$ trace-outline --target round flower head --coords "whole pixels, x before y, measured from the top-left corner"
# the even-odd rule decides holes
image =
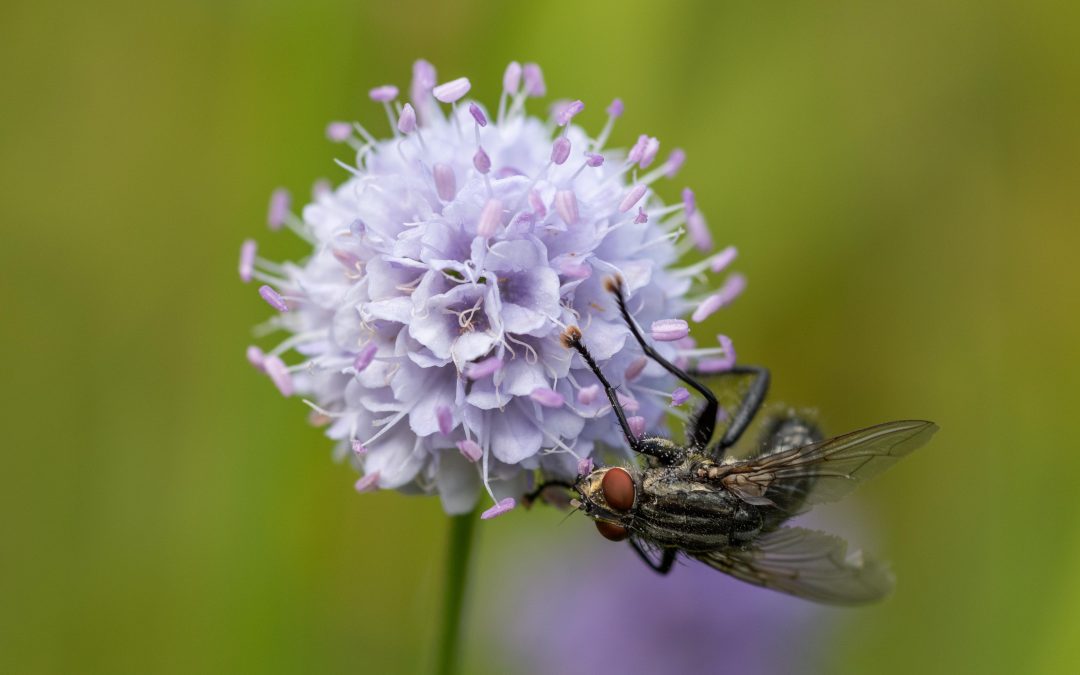
[[[510,64],[495,114],[465,97],[474,91],[468,78],[438,79],[431,63],[417,62],[408,102],[393,101],[399,90],[389,85],[372,90],[372,98],[387,108],[391,136],[381,140],[361,126],[336,127],[332,138],[356,150],[356,157],[340,164],[350,176],[333,190],[322,189],[296,216],[287,193],[279,190],[272,201],[271,226],[289,228],[312,245],[312,254],[301,262],[272,263],[257,256],[254,242],[243,245],[241,279],[258,281],[262,298],[277,311],[266,327],[288,335],[257,362],[283,394],[303,396],[338,447],[364,474],[357,490],[390,489],[439,494],[448,513],[468,513],[486,491],[491,518],[515,507],[534,473],[566,479],[602,450],[628,453],[607,397],[597,394],[596,377],[558,338],[568,325],[577,325],[600,367],[633,408],[635,430],[660,431],[676,385],[666,371],[643,357],[604,286],[605,277],[621,276],[636,322],[655,329],[657,351],[676,362],[723,353],[721,349],[694,349],[681,317],[710,302],[699,314],[714,312],[742,289],[741,279],[717,300],[702,287],[696,300],[688,295],[711,271],[708,259],[675,269],[677,259],[701,242],[684,242],[687,219],[697,208],[663,204],[650,187],[683,163],[683,152],[639,175],[658,153],[659,140],[645,135],[636,152],[608,151],[604,146],[623,105],[608,106],[608,121],[595,139],[574,123],[586,104],[576,100],[547,119],[526,114],[526,101],[547,91],[539,66]]]

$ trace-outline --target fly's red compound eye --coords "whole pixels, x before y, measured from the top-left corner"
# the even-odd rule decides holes
[[[613,510],[622,512],[629,511],[633,505],[635,498],[635,488],[633,480],[628,471],[617,467],[607,470],[601,482],[601,490],[607,505]]]
[[[614,541],[623,541],[628,535],[628,529],[620,525],[604,521],[597,520],[595,523],[600,534],[607,539]]]

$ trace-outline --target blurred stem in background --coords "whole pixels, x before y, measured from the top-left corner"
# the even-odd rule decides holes
[[[461,628],[471,553],[475,537],[475,528],[479,517],[475,512],[464,515],[450,517],[450,529],[447,550],[442,621],[439,636],[435,666],[435,672],[441,675],[451,675],[458,670]]]

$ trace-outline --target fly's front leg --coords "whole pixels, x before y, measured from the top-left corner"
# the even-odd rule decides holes
[[[537,500],[544,491],[552,487],[559,487],[572,490],[576,488],[575,484],[561,480],[549,480],[543,482],[533,490],[522,497],[522,503],[527,508],[531,507],[533,503]]]
[[[705,397],[706,403],[700,414],[695,419],[690,437],[694,448],[703,449],[707,446],[713,435],[719,408],[716,396],[709,388],[695,378],[667,360],[648,344],[627,308],[621,278],[611,277],[605,280],[605,288],[615,296],[620,314],[637,342],[646,354],[669,372]]]
[[[631,448],[635,451],[640,451],[641,442],[633,432],[630,427],[621,404],[618,400],[616,391],[610,384],[592,356],[582,342],[582,335],[580,329],[575,326],[571,326],[564,331],[561,338],[564,346],[574,349],[578,352],[601,383],[616,415],[625,437]]]
[[[673,549],[663,549],[662,557],[659,563],[655,562],[641,546],[636,539],[631,539],[630,544],[635,551],[648,566],[660,575],[667,575],[671,570],[676,557],[676,551]]]
[[[562,341],[565,346],[578,352],[598,379],[603,387],[628,443],[633,451],[657,458],[662,464],[669,465],[681,461],[684,455],[680,448],[666,439],[652,438],[642,439],[636,436],[630,427],[624,410],[618,399],[616,391],[611,385],[583,343],[580,329],[571,325],[562,335]]]

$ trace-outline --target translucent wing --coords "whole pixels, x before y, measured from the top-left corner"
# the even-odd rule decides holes
[[[725,464],[719,479],[725,487],[750,503],[775,506],[792,516],[815,504],[837,500],[849,493],[857,484],[884,471],[901,458],[924,444],[938,428],[935,424],[925,421],[910,420],[885,423],[784,452]]]
[[[891,593],[895,579],[885,564],[863,558],[860,550],[847,554],[848,543],[836,536],[802,528],[781,528],[757,539],[754,548],[691,554],[703,563],[746,582],[817,602],[841,605],[863,604],[879,600]]]

